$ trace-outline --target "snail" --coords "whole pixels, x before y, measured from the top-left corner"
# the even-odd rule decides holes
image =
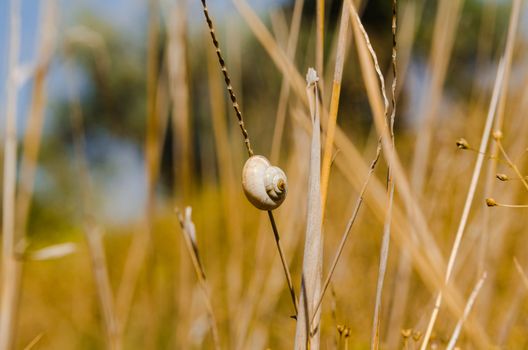
[[[270,162],[263,156],[257,155],[249,158],[246,162],[243,168],[242,181],[244,192],[249,201],[257,208],[263,210],[272,210],[280,206],[286,197],[287,189],[287,179],[285,173],[279,168],[275,166],[271,166]]]

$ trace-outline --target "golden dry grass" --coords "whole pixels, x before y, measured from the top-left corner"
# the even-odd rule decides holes
[[[69,176],[74,178],[76,192],[66,194],[78,204],[77,218],[62,218],[63,225],[42,225],[30,207],[40,200],[35,190],[36,170],[55,135],[42,136],[44,110],[49,104],[45,83],[51,58],[60,56],[72,73],[81,47],[90,51],[96,68],[108,73],[102,80],[109,79],[115,67],[107,40],[96,28],[71,27],[64,37],[57,36],[49,20],[58,13],[53,4],[44,6],[37,64],[28,77],[33,81],[30,113],[22,133],[16,133],[17,99],[23,76],[18,58],[18,6],[11,7],[10,57],[4,153],[2,296],[0,326],[0,349],[166,349],[263,349],[306,348],[303,339],[311,338],[311,348],[334,349],[464,348],[523,348],[528,346],[526,316],[526,230],[528,203],[526,173],[528,121],[523,112],[528,108],[526,35],[521,35],[526,4],[518,0],[502,5],[468,1],[439,1],[436,8],[410,0],[397,2],[397,84],[393,87],[392,51],[391,19],[377,29],[363,15],[366,3],[348,0],[337,3],[338,14],[323,16],[333,2],[317,1],[310,17],[302,0],[268,14],[257,14],[246,0],[234,0],[233,17],[241,21],[235,29],[217,22],[215,31],[233,92],[228,95],[206,23],[200,16],[199,32],[192,32],[183,11],[193,11],[187,0],[167,4],[150,0],[143,64],[144,104],[141,141],[146,199],[140,215],[124,225],[108,225],[96,214],[98,203],[93,192],[99,185],[90,166],[88,136],[89,113],[72,81],[67,106],[74,157]],[[246,152],[266,155],[288,174],[287,200],[271,214],[257,210],[244,198],[240,178]],[[467,18],[482,19],[473,44],[464,48]],[[305,73],[312,65],[318,69],[320,90],[306,89]],[[285,272],[304,304],[298,306],[302,320],[296,319]],[[468,83],[462,55],[471,55],[474,73]],[[301,289],[301,271],[311,271],[310,280]],[[390,115],[396,103],[395,129],[392,135]],[[76,251],[62,245],[58,242],[75,242]],[[322,249],[322,266],[314,256]],[[311,123],[321,116],[321,127]],[[185,207],[192,207],[192,219]]]

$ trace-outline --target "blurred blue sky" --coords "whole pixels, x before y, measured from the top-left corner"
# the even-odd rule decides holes
[[[57,0],[58,16],[57,28],[59,36],[69,28],[76,25],[79,16],[85,13],[91,13],[105,22],[111,23],[115,30],[126,34],[127,39],[139,45],[146,34],[146,25],[148,0]],[[21,8],[21,31],[20,62],[25,64],[34,62],[39,35],[38,31],[40,11],[40,7],[51,0],[20,0]],[[5,95],[8,61],[9,37],[9,22],[10,0],[0,0],[0,53],[0,110],[0,116],[5,114]],[[215,0],[209,2],[209,7],[215,18],[219,21],[223,20],[224,14],[234,10],[230,0]],[[190,25],[202,24],[203,19],[199,0],[188,0]],[[288,2],[290,0],[249,0],[250,5],[259,12],[279,4]],[[18,112],[19,116],[25,114],[30,88],[30,83],[23,86],[19,94],[19,105]],[[162,15],[168,13],[168,9],[174,4],[176,0],[160,0],[162,9]],[[63,84],[53,84],[54,81],[63,81],[50,76],[52,83],[49,87],[51,94],[57,93],[56,89],[63,87]],[[0,123],[0,131],[3,131],[3,123]],[[61,73],[53,70],[51,75]]]

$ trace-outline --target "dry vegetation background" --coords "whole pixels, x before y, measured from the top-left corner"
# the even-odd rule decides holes
[[[453,348],[454,342],[462,349],[528,349],[528,235],[527,156],[528,138],[528,7],[526,1],[472,0],[427,1],[397,0],[395,150],[393,154],[389,130],[383,121],[392,114],[392,1],[285,1],[269,3],[240,0],[219,3],[211,0],[210,12],[255,153],[264,155],[286,172],[289,186],[286,201],[273,212],[297,295],[300,289],[308,205],[321,199],[308,188],[313,130],[304,77],[309,66],[319,73],[323,175],[330,169],[322,228],[324,238],[322,278],[326,277],[354,207],[361,205],[321,306],[320,342],[322,350],[378,348],[386,349]],[[0,3],[3,37],[0,41],[5,87],[1,96],[3,158],[3,238],[0,349],[205,349],[286,349],[294,346],[296,329],[293,306],[267,213],[253,207],[244,196],[240,178],[247,153],[198,0],[132,1],[142,14],[134,25],[125,30],[111,19],[127,17],[128,3],[96,12],[74,2],[5,0]],[[364,26],[378,59],[388,100],[385,104],[360,24]],[[337,126],[329,163],[323,157],[332,120],[332,97]],[[380,159],[359,203],[380,136],[384,141]],[[395,187],[393,203],[389,198],[391,182],[387,184],[389,163]],[[378,278],[383,258],[387,257],[385,279]],[[379,332],[373,332],[374,317],[379,317]],[[331,85],[340,84],[340,98]],[[23,29],[33,25],[33,35]]]

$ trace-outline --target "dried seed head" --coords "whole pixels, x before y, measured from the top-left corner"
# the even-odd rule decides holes
[[[509,177],[505,174],[500,173],[496,175],[496,178],[501,181],[508,181],[509,179]]]
[[[346,328],[342,325],[337,325],[337,330],[340,336],[342,335],[345,329]]]
[[[412,334],[412,329],[408,328],[410,329],[402,329],[401,332],[402,337],[406,339],[407,338],[409,338]]]
[[[346,327],[344,331],[344,337],[347,338],[351,335],[351,332],[349,327]]]
[[[490,207],[498,206],[497,202],[492,198],[486,198],[486,204],[489,208]]]
[[[310,67],[307,72],[306,77],[306,79],[308,86],[312,86],[313,85],[319,81],[319,78],[317,74],[316,70]]]
[[[463,138],[461,138],[457,140],[456,143],[458,149],[468,149],[469,147],[468,141]]]
[[[412,336],[413,340],[417,342],[421,339],[422,335],[423,334],[419,331],[414,331],[416,332],[413,332]],[[432,337],[431,338],[432,340]]]
[[[493,133],[493,137],[495,140],[499,140],[503,138],[503,134],[502,131],[498,130],[495,130]]]

